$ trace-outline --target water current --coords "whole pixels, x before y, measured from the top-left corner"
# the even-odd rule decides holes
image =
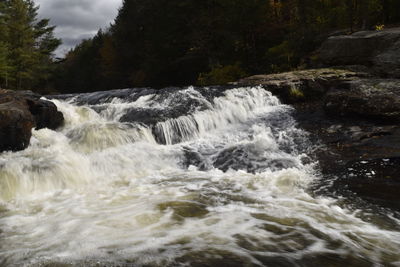
[[[323,178],[318,171],[318,163],[310,156],[316,145],[310,143],[307,133],[298,128],[290,106],[284,105],[267,91],[259,87],[218,90],[189,88],[166,90],[159,93],[152,90],[143,91],[126,89],[109,94],[90,94],[66,97],[52,100],[65,117],[65,125],[55,132],[47,129],[34,130],[30,146],[22,152],[7,152],[0,154],[0,265],[9,266],[296,266],[400,266],[400,220],[389,214],[383,218],[362,207],[350,208],[342,203],[341,199],[313,193],[315,187]]]

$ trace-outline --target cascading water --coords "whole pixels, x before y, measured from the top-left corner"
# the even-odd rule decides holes
[[[0,265],[13,266],[105,265],[120,266],[357,266],[400,265],[400,221],[392,217],[383,222],[376,216],[360,209],[350,210],[340,206],[338,200],[313,194],[309,188],[318,181],[318,166],[308,155],[313,149],[305,132],[297,128],[289,106],[283,105],[262,87],[223,90],[190,88],[183,90],[125,90],[75,96],[68,99],[54,101],[66,118],[65,126],[57,132],[45,129],[34,132],[30,147],[22,152],[0,154]]]

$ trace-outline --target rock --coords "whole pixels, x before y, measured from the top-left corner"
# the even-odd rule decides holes
[[[381,162],[385,159],[400,159],[400,125],[395,123],[383,125],[375,120],[366,120],[359,117],[341,116],[328,116],[324,110],[322,100],[297,106],[294,115],[300,127],[308,131],[312,142],[318,144],[313,157],[318,160],[321,173],[327,179],[321,181],[322,185],[318,183],[318,191],[324,188],[321,193],[325,194],[344,195],[351,201],[357,201],[359,197],[372,203],[400,210],[400,194],[396,192],[400,187],[400,172],[398,163],[383,165],[372,164],[374,162]],[[363,162],[372,163],[368,165]]]
[[[24,149],[28,146],[30,141],[32,128],[40,129],[45,128],[55,129],[61,126],[64,120],[63,115],[52,102],[40,99],[40,96],[28,91],[20,91],[0,90],[0,152],[10,150],[15,151]]]
[[[304,102],[312,100],[319,99],[326,94],[329,89],[338,85],[346,81],[350,81],[369,76],[364,72],[358,72],[346,69],[322,68],[324,69],[315,69],[296,71],[277,74],[257,75],[245,78],[233,83],[234,85],[251,86],[256,86],[260,85],[279,97],[283,102],[293,104],[293,103]]]
[[[377,75],[399,78],[400,76],[400,28],[392,28],[379,31],[367,31],[357,32],[351,35],[343,35],[330,37],[324,42],[318,52],[316,61],[324,66],[357,65],[362,65],[370,67]]]
[[[359,160],[351,162],[346,165],[347,177],[339,181],[342,183],[346,181],[345,186],[358,195],[375,202],[382,203],[398,209],[400,208],[399,194],[400,186],[400,177],[398,171],[400,162],[400,158],[396,157],[392,158],[380,158],[369,160]]]
[[[340,89],[332,90],[327,94],[325,102],[325,109],[328,115],[346,117],[358,117],[376,121],[380,123],[393,123],[400,122],[400,80],[390,79],[363,79],[342,83]]]
[[[27,98],[26,101],[29,107],[29,110],[35,119],[35,128],[37,129],[48,128],[54,130],[61,126],[63,124],[64,118],[62,113],[58,111],[56,106],[53,102],[37,99],[31,99]]]
[[[21,150],[26,148],[29,144],[31,136],[31,130],[34,126],[34,119],[32,115],[27,108],[14,102],[8,102],[0,104],[0,152],[10,150]]]
[[[121,117],[120,121],[123,122],[132,122],[143,124],[147,126],[153,126],[159,122],[162,122],[167,120],[171,118],[172,119],[180,115],[177,115],[173,116],[172,112],[168,110],[166,112],[160,109],[142,108],[130,108],[126,113],[126,114]]]
[[[400,165],[400,78],[400,51],[400,27],[381,31],[367,31],[331,37],[324,43],[317,53],[318,66],[335,66],[330,68],[314,69],[267,75],[257,75],[240,80],[233,84],[245,86],[262,86],[276,95],[285,103],[293,104],[295,108],[294,116],[300,127],[308,131],[312,143],[317,144],[313,157],[318,160],[323,179],[316,185],[315,192],[336,196],[343,195],[352,202],[362,199],[372,203],[400,210]]]

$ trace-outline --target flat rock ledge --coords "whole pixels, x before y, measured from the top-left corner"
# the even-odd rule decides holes
[[[31,136],[31,130],[34,128],[38,129],[47,128],[54,130],[61,126],[64,122],[64,118],[62,113],[58,111],[54,103],[40,99],[42,97],[29,91],[13,91],[0,89],[0,152],[9,151],[16,151],[25,149],[29,145]]]
[[[256,75],[245,78],[233,83],[233,85],[244,86],[263,86],[263,87],[279,97],[283,102],[292,104],[302,102],[307,102],[318,99],[326,94],[331,88],[338,87],[344,82],[354,81],[362,78],[369,77],[368,73],[359,71],[355,71],[350,68],[345,69],[339,68],[322,68],[320,69],[310,69],[276,74]]]

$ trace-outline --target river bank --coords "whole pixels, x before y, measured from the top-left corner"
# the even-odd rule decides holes
[[[292,104],[296,109],[294,116],[301,127],[311,133],[314,142],[320,143],[321,147],[314,153],[320,164],[322,173],[326,176],[339,176],[331,190],[340,191],[347,195],[354,193],[366,200],[400,210],[400,168],[398,164],[400,155],[400,81],[399,77],[400,59],[400,27],[381,31],[359,32],[350,35],[330,37],[314,55],[314,65],[326,68],[314,69],[269,75],[258,75],[242,79],[234,84],[239,85],[261,85],[275,94],[285,103]]]

